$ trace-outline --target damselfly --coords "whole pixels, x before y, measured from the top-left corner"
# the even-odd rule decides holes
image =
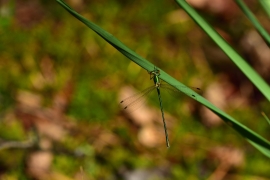
[[[144,90],[138,94],[136,94],[130,97],[125,99],[120,102],[124,107],[124,110],[128,110],[133,108],[132,107],[137,105],[140,104],[142,98],[147,95],[151,92],[156,89],[157,90],[160,107],[164,127],[166,142],[166,144],[168,148],[170,147],[167,129],[166,123],[164,115],[163,107],[162,102],[160,89],[166,89],[170,91],[179,92],[181,92],[179,90],[169,84],[161,83],[162,81],[159,76],[160,76],[160,72],[155,66],[154,70],[149,72],[150,76],[150,80],[153,79],[154,83],[154,85]],[[194,98],[196,98],[195,94],[191,93],[189,93],[191,94],[187,93]],[[190,88],[196,90],[200,90],[199,88],[189,87]],[[186,89],[188,88],[183,86],[183,87],[180,88]]]

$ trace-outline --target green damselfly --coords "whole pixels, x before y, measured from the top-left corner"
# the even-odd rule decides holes
[[[139,93],[125,99],[120,102],[124,107],[124,110],[128,110],[133,108],[132,107],[137,105],[140,104],[140,103],[144,96],[145,96],[152,92],[156,89],[157,91],[162,117],[165,134],[166,142],[166,144],[168,148],[170,147],[167,129],[166,123],[164,115],[163,107],[162,102],[160,88],[175,92],[181,92],[169,84],[160,83],[162,82],[162,81],[160,77],[160,71],[155,67],[154,66],[154,70],[149,72],[150,76],[150,80],[153,79],[154,83],[154,85],[146,89]],[[200,90],[200,88],[188,87],[190,88],[196,90]],[[196,98],[196,96],[192,93],[189,95],[192,96],[194,98]],[[182,88],[186,89],[187,87],[184,87],[184,86],[180,88]]]

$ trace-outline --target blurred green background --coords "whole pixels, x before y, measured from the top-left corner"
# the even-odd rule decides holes
[[[171,148],[166,148],[164,133],[156,93],[149,97],[145,106],[130,114],[124,113],[119,105],[120,100],[152,85],[148,73],[130,61],[97,35],[69,14],[56,1],[0,1],[0,156],[0,179],[8,180],[19,179],[76,179],[80,180],[95,179],[190,179],[194,180],[199,179],[270,179],[270,161],[214,115],[191,99],[183,95],[173,95],[161,92],[168,126]],[[270,106],[268,102],[226,56],[188,16],[175,2],[155,0],[146,1],[114,0],[88,1],[70,0],[66,2],[78,12],[112,34],[140,55],[159,67],[186,85],[201,88],[203,96],[239,121],[269,140],[269,126],[260,113],[264,111],[269,118]],[[233,1],[200,1],[190,0],[190,2],[213,26],[255,69],[266,81],[270,82],[269,49]],[[265,28],[270,29],[269,20],[256,1],[249,1],[248,5]]]

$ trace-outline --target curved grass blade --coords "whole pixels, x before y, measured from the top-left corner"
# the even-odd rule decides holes
[[[252,69],[248,63],[227,43],[207,22],[184,0],[175,0],[190,16],[207,34],[224,52],[237,66],[248,78],[261,92],[270,102],[270,88],[266,82],[259,76],[257,72]]]
[[[160,78],[169,84],[174,86],[177,89],[188,95],[192,94],[196,97],[191,97],[212,111],[216,114],[226,123],[245,138],[256,148],[264,154],[270,158],[270,142],[265,139],[244,125],[237,121],[233,118],[215,106],[207,100],[201,96],[191,89],[187,87],[180,82],[175,79],[159,68],[160,74]],[[134,52],[113,36],[95,24],[88,20],[83,17],[77,13],[62,1],[61,0],[57,0],[58,3],[70,13],[75,17],[86,25],[98,34],[119,51],[140,66],[145,69],[149,72],[153,69],[154,65]],[[270,92],[269,88],[261,78],[255,73],[254,77],[254,71],[251,71],[251,75],[249,76],[252,80],[252,82],[258,80],[258,81],[255,85],[260,87],[260,89],[267,98],[270,99]],[[233,57],[236,54],[236,60],[240,58],[240,62],[236,61],[234,62],[240,67],[244,61],[233,51],[229,48],[227,52],[229,55],[231,51]],[[211,32],[214,30],[208,25],[203,23],[203,26]],[[184,4],[185,8],[187,7],[189,12],[190,8],[185,1],[179,2]],[[248,73],[250,68],[245,62],[242,69],[246,69],[246,65],[248,67],[246,73]],[[217,38],[222,39],[215,31],[212,35]],[[196,12],[194,16],[198,16],[199,19],[202,19]],[[221,44],[225,44],[225,46],[228,46],[224,40]],[[183,90],[183,86],[187,88],[187,92]],[[192,14],[195,12],[191,7]]]

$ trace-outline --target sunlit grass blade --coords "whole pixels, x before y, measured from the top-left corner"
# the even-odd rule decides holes
[[[235,1],[242,10],[244,13],[252,23],[268,45],[269,47],[270,45],[270,35],[268,33],[262,26],[258,21],[256,18],[246,5],[242,0],[235,0]]]
[[[201,96],[191,89],[187,87],[166,73],[162,69],[158,68],[160,72],[160,78],[180,91],[197,101],[205,106],[216,114],[226,123],[230,126],[245,138],[255,147],[267,156],[270,157],[270,143],[265,139],[230,116],[215,106],[207,100]],[[127,57],[145,69],[149,72],[153,70],[154,65],[134,52],[113,36],[95,24],[89,21],[77,13],[68,6],[61,0],[57,0],[57,2],[75,17],[86,25],[98,34],[119,51]],[[235,56],[237,60],[234,62],[238,65],[243,69],[245,73],[249,73],[252,75],[248,76],[251,78],[252,82],[257,80],[256,86],[262,87],[260,89],[269,100],[270,98],[270,93],[269,87],[265,83],[244,61],[240,56],[236,54],[222,38],[214,31],[213,37],[221,39],[223,40],[218,42],[225,46],[226,51],[229,55],[231,52],[233,57]],[[213,30],[211,27],[203,23],[206,29],[210,29],[211,33]],[[186,87],[186,90],[184,90],[180,87]],[[184,3],[184,7],[188,4]],[[192,13],[195,10],[191,9]],[[195,95],[191,97],[190,94]],[[184,0],[180,2],[185,2]]]
[[[227,43],[202,17],[184,0],[176,0],[176,1],[190,16],[207,34],[224,52],[237,66],[248,78],[261,92],[270,102],[270,88],[268,84],[259,76],[257,72],[253,70],[248,63]]]
[[[269,124],[270,126],[270,120],[269,119],[264,112],[261,112],[261,113]]]
[[[262,6],[269,17],[270,19],[270,1],[268,0],[259,0],[259,1],[261,5]]]

